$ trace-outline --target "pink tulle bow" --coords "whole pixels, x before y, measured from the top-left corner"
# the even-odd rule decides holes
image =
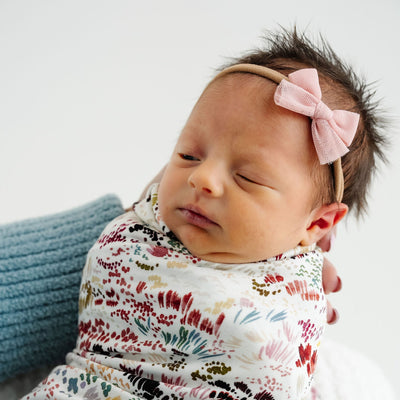
[[[343,110],[331,110],[326,104],[321,101],[322,94],[319,84],[317,69],[302,69],[288,75],[289,80],[283,79],[276,89],[274,99],[276,104],[280,106],[300,114],[308,116],[312,119],[311,130],[314,143],[319,160],[321,164],[331,163],[340,158],[349,151],[347,146],[350,146],[356,132],[359,120],[359,114]]]

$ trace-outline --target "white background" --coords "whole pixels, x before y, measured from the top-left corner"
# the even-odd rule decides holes
[[[397,118],[400,112],[399,44],[400,32],[400,4],[399,0],[275,1],[235,1],[207,0],[195,1],[47,0],[0,0],[0,223],[62,211],[85,203],[107,193],[116,193],[127,207],[135,200],[144,186],[166,162],[177,136],[195,101],[216,67],[231,57],[260,44],[263,30],[276,28],[280,24],[287,27],[295,23],[311,32],[322,32],[339,54],[349,61],[371,81],[377,81],[377,98],[384,98],[384,107],[390,115]],[[380,365],[400,396],[399,298],[400,269],[399,246],[399,222],[400,144],[397,119],[391,132],[392,144],[388,153],[391,165],[382,169],[371,191],[369,216],[359,224],[351,219],[341,228],[332,257],[344,281],[343,291],[332,299],[341,312],[340,323],[328,329],[327,335],[367,355]]]

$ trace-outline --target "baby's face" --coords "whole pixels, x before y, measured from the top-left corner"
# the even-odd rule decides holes
[[[210,261],[226,263],[238,263],[259,261],[279,254],[305,242],[307,228],[312,220],[313,184],[311,172],[316,156],[312,143],[309,120],[305,117],[283,109],[274,104],[273,97],[276,85],[263,78],[240,74],[231,74],[214,82],[203,94],[194,108],[179,138],[159,187],[159,205],[162,218],[168,227],[195,256]]]

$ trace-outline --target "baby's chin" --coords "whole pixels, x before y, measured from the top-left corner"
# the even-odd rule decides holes
[[[284,252],[286,249],[263,246],[262,251],[254,246],[245,246],[233,245],[229,246],[224,243],[221,243],[221,239],[217,237],[209,236],[205,230],[188,225],[169,226],[167,221],[164,221],[168,227],[175,236],[194,257],[209,262],[225,264],[237,264],[254,263],[266,260]]]
[[[183,243],[192,255],[202,260],[215,263],[226,264],[238,264],[253,263],[265,260],[268,258],[272,257],[272,255],[261,258],[255,258],[254,255],[250,255],[237,253],[227,252],[214,252],[200,251],[196,251],[196,249],[192,249],[191,246],[187,246]]]
[[[258,253],[254,251],[250,254],[243,249],[242,253],[238,252],[220,251],[208,251],[209,249],[201,247],[202,248],[197,248],[191,244],[185,244],[185,242],[179,239],[192,255],[202,260],[215,263],[226,264],[247,264],[260,262],[265,261],[272,258],[280,255],[296,247],[297,246],[293,246],[288,248],[270,249],[263,249],[263,251]]]

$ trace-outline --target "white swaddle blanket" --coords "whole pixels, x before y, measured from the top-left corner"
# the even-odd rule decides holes
[[[121,216],[109,224],[89,253],[83,274],[80,297],[79,337],[75,351],[67,356],[68,365],[57,367],[51,374],[27,399],[42,399],[49,395],[58,399],[69,398],[112,399],[255,399],[259,400],[315,398],[315,393],[310,391],[320,340],[326,321],[326,302],[321,282],[322,254],[318,248],[298,248],[266,261],[246,264],[218,264],[199,259],[190,254],[161,221],[157,201],[157,186],[153,186],[147,198],[135,206],[135,210]]]

